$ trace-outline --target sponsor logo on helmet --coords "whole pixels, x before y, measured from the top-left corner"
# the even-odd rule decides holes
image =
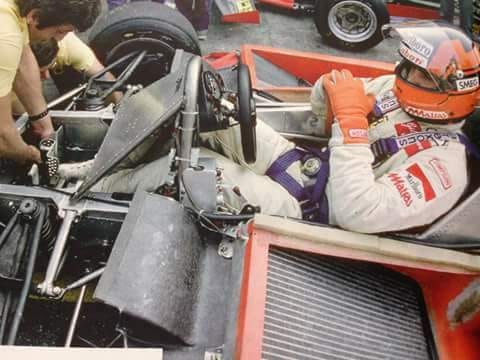
[[[399,193],[401,198],[406,206],[409,207],[412,203],[412,197],[405,183],[405,179],[397,174],[398,173],[391,173],[387,175],[387,176],[393,184]]]
[[[420,109],[411,106],[407,106],[404,110],[411,115],[415,117],[432,120],[446,120],[448,119],[448,115],[446,112],[442,111],[432,111]]]
[[[428,63],[428,59],[425,57],[411,50],[406,46],[402,44],[400,47],[399,51],[402,56],[407,60],[423,68],[426,68]]]
[[[456,80],[456,86],[458,91],[468,91],[476,89],[479,87],[479,80],[477,76],[473,77],[467,78]]]
[[[420,54],[425,57],[428,58],[432,55],[434,49],[432,45],[420,38],[413,36],[408,36],[403,39],[403,42],[409,47],[417,53]]]

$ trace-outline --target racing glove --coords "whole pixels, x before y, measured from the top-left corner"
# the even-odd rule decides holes
[[[334,117],[335,123],[332,129],[334,137],[340,136],[341,140],[340,143],[347,144],[368,144],[368,123],[367,116],[372,110],[375,101],[373,96],[366,96],[362,80],[353,78],[352,74],[347,70],[338,71],[334,70],[329,74],[325,75],[323,82],[329,105]],[[335,127],[339,128],[340,132],[337,134]]]

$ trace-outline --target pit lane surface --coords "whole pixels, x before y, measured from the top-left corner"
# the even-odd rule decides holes
[[[201,47],[203,54],[220,51],[227,51],[239,49],[241,44],[253,44],[287,48],[301,51],[320,52],[338,56],[346,56],[361,59],[366,59],[392,62],[398,60],[396,42],[390,39],[384,41],[375,47],[363,52],[351,52],[339,50],[324,43],[317,31],[312,17],[298,12],[288,11],[271,7],[257,5],[260,12],[261,24],[229,24],[220,22],[220,15],[214,4],[213,6],[207,40],[201,41]],[[104,0],[103,12],[107,12],[106,0]],[[82,38],[86,40],[86,34],[82,34]],[[393,21],[402,21],[398,18]]]
[[[324,43],[316,28],[312,17],[298,12],[294,12],[258,5],[261,21],[259,25],[253,24],[234,24],[220,23],[219,15],[214,7],[207,40],[201,42],[201,47],[204,54],[217,51],[225,51],[239,49],[241,44],[254,44],[293,49],[302,51],[326,53],[331,55],[352,57],[358,59],[367,59],[381,61],[393,62],[399,59],[397,52],[397,41],[391,39],[385,40],[375,47],[363,52],[351,52],[339,50]]]

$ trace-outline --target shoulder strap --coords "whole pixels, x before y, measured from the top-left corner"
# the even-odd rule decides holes
[[[377,162],[395,154],[401,150],[404,149],[409,157],[423,150],[427,149],[433,146],[442,146],[445,139],[452,139],[456,138],[459,142],[463,144],[468,154],[476,159],[480,159],[480,151],[477,146],[472,143],[465,135],[459,134],[444,133],[432,132],[433,133],[424,132],[414,133],[401,137],[382,138],[371,144],[371,149]],[[429,134],[431,134],[431,139],[429,139]]]

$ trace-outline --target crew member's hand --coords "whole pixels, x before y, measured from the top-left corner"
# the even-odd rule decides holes
[[[30,161],[37,163],[38,164],[42,162],[41,158],[41,154],[39,150],[35,146],[29,145],[28,146],[28,159],[25,160]]]
[[[372,110],[375,100],[373,96],[366,96],[362,80],[353,78],[352,74],[347,70],[338,71],[334,70],[324,78],[323,85],[328,99],[329,105],[334,117],[340,128],[343,135],[343,143],[354,144],[364,144],[368,143],[368,125],[367,116]]]
[[[31,126],[33,134],[41,139],[47,138],[54,134],[54,130],[51,119],[50,115],[48,115],[43,118],[42,119],[31,122]]]

